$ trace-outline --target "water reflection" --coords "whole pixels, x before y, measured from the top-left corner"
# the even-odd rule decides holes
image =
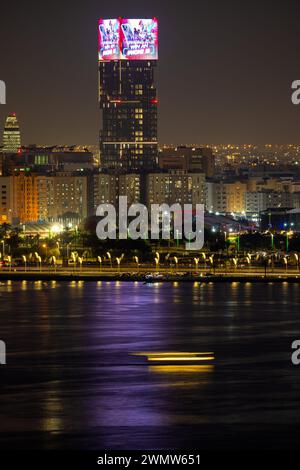
[[[182,367],[183,366],[173,365],[167,365],[169,366],[161,365],[156,365],[154,366],[149,366],[149,371],[153,373],[170,374],[176,374],[180,376],[184,376],[186,374],[195,374],[213,372],[214,368],[214,366],[204,365],[190,365]]]
[[[68,434],[68,441],[74,449],[79,443],[84,447],[102,448],[104,444],[109,448],[129,447],[128,438],[138,428],[143,428],[136,437],[143,448],[172,448],[175,441],[179,447],[184,438],[189,438],[186,426],[196,426],[200,423],[258,423],[269,424],[270,433],[275,428],[274,423],[300,423],[300,373],[290,365],[290,344],[300,332],[300,291],[298,285],[288,284],[180,284],[164,284],[144,285],[140,283],[73,282],[67,283],[8,282],[0,285],[0,335],[8,347],[7,367],[0,369],[2,390],[0,406],[1,432],[34,434],[45,433],[51,437],[53,433]],[[196,355],[199,351],[205,353],[214,351],[217,360],[194,361],[191,357],[180,362],[175,354],[186,352]],[[138,354],[144,351],[152,354],[150,362]],[[172,428],[176,424],[184,425],[178,432]],[[40,435],[39,446],[44,442],[45,436]],[[197,426],[192,434],[197,435]]]

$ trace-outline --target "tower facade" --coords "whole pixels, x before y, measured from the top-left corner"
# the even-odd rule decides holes
[[[102,128],[100,132],[100,150],[101,166],[106,169],[112,169],[120,171],[148,171],[155,168],[158,150],[157,133],[157,108],[158,104],[154,73],[157,62],[158,37],[157,22],[156,18],[149,20],[127,20],[121,18],[117,20],[99,20],[99,99],[102,118]]]
[[[6,119],[3,136],[3,152],[8,153],[16,153],[20,149],[21,145],[21,139],[19,126],[17,118],[15,113],[9,115]]]

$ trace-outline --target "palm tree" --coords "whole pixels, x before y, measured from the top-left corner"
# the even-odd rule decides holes
[[[0,238],[6,238],[9,232],[11,232],[12,228],[12,226],[11,225],[7,223],[4,223],[0,225]]]

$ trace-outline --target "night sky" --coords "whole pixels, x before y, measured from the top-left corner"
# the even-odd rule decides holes
[[[16,112],[20,120],[23,143],[54,144],[96,144],[98,139],[99,117],[97,98],[97,19],[101,17],[112,18],[120,16],[136,18],[159,17],[159,65],[157,74],[159,94],[159,143],[300,143],[300,107],[291,104],[291,82],[300,77],[300,8],[296,1],[228,0],[207,0],[113,1],[87,0],[80,2],[61,0],[41,1],[29,0],[25,2],[8,0],[1,3],[0,18],[0,79],[7,82],[7,105],[0,105],[0,130],[1,134],[6,113]]]

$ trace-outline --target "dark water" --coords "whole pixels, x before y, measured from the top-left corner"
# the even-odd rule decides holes
[[[300,287],[296,284],[169,284],[147,285],[136,283],[41,283],[11,282],[0,285],[0,338],[7,343],[7,366],[0,366],[0,448],[99,449],[174,449],[182,447],[197,448],[297,448],[300,419],[300,368],[291,364],[291,342],[300,338]],[[143,359],[131,354],[144,351],[214,351],[216,356],[213,368],[156,366],[150,367]]]

